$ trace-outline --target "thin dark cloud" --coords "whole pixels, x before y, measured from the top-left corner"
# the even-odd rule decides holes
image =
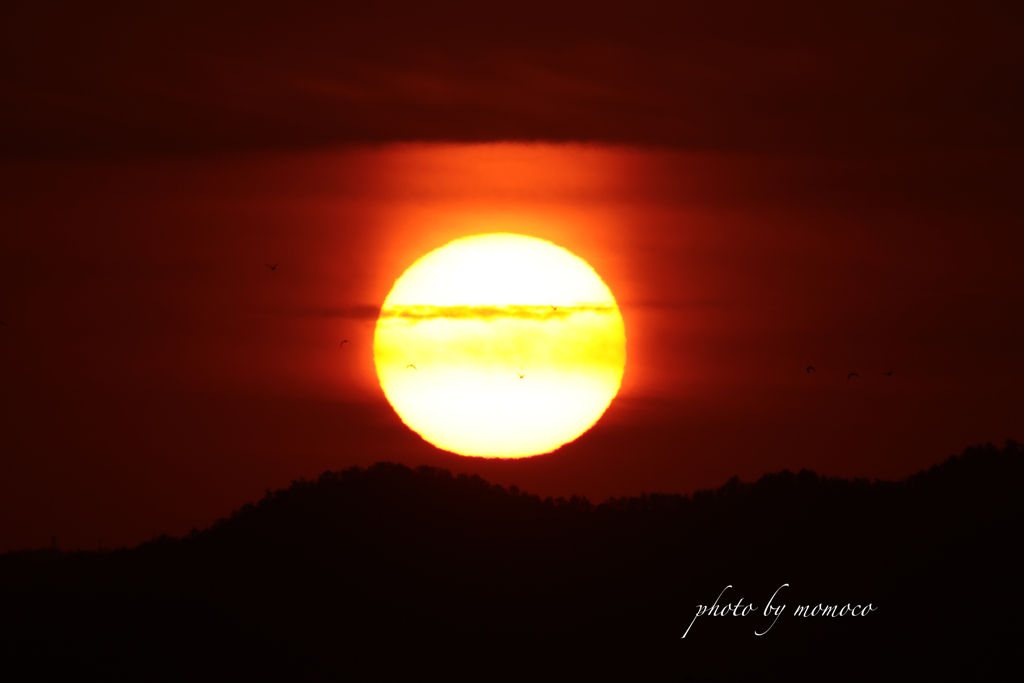
[[[315,309],[304,314],[310,317],[375,322],[382,319],[398,319],[412,321],[439,319],[468,320],[514,319],[531,320],[564,320],[575,314],[586,312],[601,314],[611,313],[616,307],[605,305],[558,306],[556,310],[549,306],[527,306],[523,305],[507,306],[407,306],[384,309],[379,305],[361,304],[349,306]],[[618,302],[617,309],[624,310],[660,312],[667,313],[713,309],[720,310],[735,306],[735,302],[716,300],[666,301],[654,301]]]
[[[667,312],[693,310],[720,309],[735,305],[735,303],[720,299],[702,299],[698,300],[664,300],[630,301],[620,302],[619,306],[624,309],[635,310],[663,311]]]
[[[617,306],[598,304],[582,304],[571,306],[541,306],[519,305],[497,306],[429,306],[425,305],[389,307],[381,310],[380,317],[384,319],[398,319],[414,321],[438,319],[480,320],[503,319],[543,320],[566,319],[574,315],[582,313],[610,314],[617,310]]]
[[[365,304],[360,304],[344,307],[324,309],[317,309],[312,313],[316,317],[338,318],[356,320],[377,320],[380,316],[381,308],[379,305]]]

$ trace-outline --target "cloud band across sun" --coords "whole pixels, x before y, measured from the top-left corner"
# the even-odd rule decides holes
[[[578,437],[596,422],[619,390],[625,363],[625,338],[623,320],[611,292],[589,265],[571,253],[544,240],[502,233],[460,239],[421,258],[399,279],[380,311],[374,338],[374,361],[384,394],[405,423],[433,445],[464,455],[515,458],[547,453]]]
[[[440,319],[461,320],[487,320],[504,318],[526,320],[542,320],[565,319],[580,313],[589,313],[611,315],[618,315],[618,307],[612,304],[579,304],[563,306],[510,305],[498,306],[444,306],[418,305],[381,308],[379,319],[422,320]]]

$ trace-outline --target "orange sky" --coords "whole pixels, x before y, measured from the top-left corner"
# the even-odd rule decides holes
[[[0,53],[0,381],[0,549],[47,546],[55,533],[62,549],[132,544],[161,532],[184,534],[297,477],[383,460],[438,465],[546,495],[606,496],[718,486],[729,477],[808,467],[830,475],[900,478],[977,442],[1024,438],[1024,289],[1020,283],[1024,77],[1016,6],[1010,3],[867,0],[846,6],[805,0],[702,2],[544,0],[498,5],[459,0],[366,2],[88,2],[20,3],[3,8]],[[401,425],[376,384],[371,352],[375,314],[395,279],[417,258],[457,237],[487,230],[509,230],[553,241],[590,262],[621,302],[629,355],[621,393],[592,431],[552,455],[512,462],[468,460],[435,450]]]
[[[988,192],[971,168],[938,167],[929,172],[957,191],[932,196],[926,171],[906,179],[889,167],[598,145],[502,144],[403,144],[298,154],[262,153],[190,160],[8,163],[2,171],[8,230],[4,238],[0,364],[4,448],[0,545],[9,548],[45,545],[55,532],[63,547],[132,544],[156,532],[182,533],[295,478],[383,459],[444,466],[547,495],[585,494],[595,499],[649,490],[686,492],[789,467],[836,475],[899,478],[978,441],[1019,436],[1022,430],[1021,289],[1014,284],[1021,237],[1006,228],[1007,200],[998,194],[978,211],[971,196]],[[513,463],[461,459],[426,445],[397,421],[376,383],[371,351],[375,312],[394,281],[417,257],[457,237],[489,230],[514,231],[559,243],[593,264],[620,301],[627,331],[628,360],[623,390],[597,428],[555,454]]]

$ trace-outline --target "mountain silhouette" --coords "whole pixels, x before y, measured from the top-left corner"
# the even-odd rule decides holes
[[[1,641],[7,666],[30,661],[40,647],[51,653],[47,667],[79,671],[83,661],[169,679],[197,669],[302,678],[397,675],[436,670],[486,677],[543,671],[640,675],[661,672],[727,680],[754,672],[789,672],[796,680],[842,665],[842,671],[975,672],[1007,664],[1021,633],[1014,613],[1020,594],[1014,560],[1022,508],[1022,447],[1011,440],[1005,447],[979,446],[898,482],[823,477],[806,470],[769,474],[749,484],[735,477],[719,488],[686,495],[646,494],[593,504],[584,498],[545,498],[434,468],[380,463],[297,481],[184,538],[160,537],[134,548],[100,552],[20,551],[0,556]],[[816,618],[793,616],[795,606],[849,603],[876,606],[868,617]],[[740,599],[759,608],[748,617],[694,617],[696,605],[710,605],[728,584],[720,604]],[[781,585],[786,610],[765,636],[754,636],[772,621],[759,613]]]

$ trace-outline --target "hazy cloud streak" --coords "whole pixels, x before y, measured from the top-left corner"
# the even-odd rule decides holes
[[[435,306],[425,305],[389,307],[380,311],[380,319],[397,318],[407,320],[451,319],[486,319],[509,318],[532,320],[563,319],[578,313],[586,313],[611,314],[617,309],[614,304],[580,304],[573,306],[545,306],[523,305],[493,306]]]
[[[338,318],[361,320],[377,320],[381,313],[381,309],[380,305],[361,304],[346,307],[323,309],[318,310],[314,313],[319,317]]]

